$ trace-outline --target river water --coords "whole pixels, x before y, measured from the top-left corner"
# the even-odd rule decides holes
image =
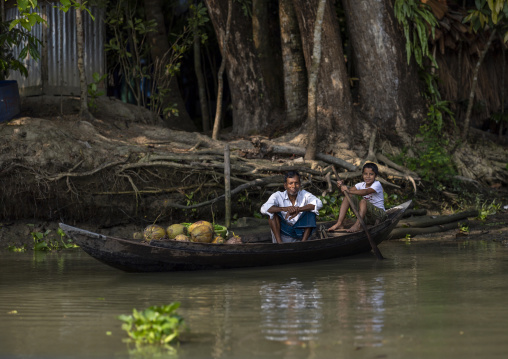
[[[384,242],[380,248],[387,260],[378,261],[371,254],[304,264],[235,270],[145,274],[125,273],[96,261],[80,250],[47,254],[0,252],[0,358],[346,358],[508,358],[508,245],[491,241],[415,242]],[[133,349],[123,342],[126,335],[117,316],[154,305],[168,304],[174,301],[182,302],[178,313],[183,316],[190,330],[182,335],[183,342],[173,352],[152,348]]]

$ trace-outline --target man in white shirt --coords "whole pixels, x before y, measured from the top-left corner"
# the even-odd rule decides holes
[[[272,233],[272,239],[273,243],[278,243],[302,241],[306,241],[310,236],[316,227],[316,217],[323,206],[321,200],[309,192],[301,189],[300,174],[296,171],[288,171],[284,178],[284,185],[285,191],[280,191],[273,193],[265,204],[261,208],[261,213],[270,217],[269,223]]]

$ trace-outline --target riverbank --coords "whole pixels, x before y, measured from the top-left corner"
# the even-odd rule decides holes
[[[217,142],[205,134],[185,131],[176,124],[171,128],[153,118],[149,111],[108,98],[97,99],[96,119],[90,123],[77,117],[78,99],[43,97],[24,99],[22,117],[0,125],[0,176],[2,187],[0,194],[0,247],[33,248],[34,237],[59,242],[58,223],[62,222],[109,235],[128,238],[151,223],[169,224],[202,220],[224,222],[224,145],[229,144],[231,151],[231,182],[233,190],[233,219],[253,216],[272,192],[282,188],[282,174],[289,169],[298,169],[302,174],[304,188],[316,194],[334,196],[327,191],[334,191],[332,165],[337,167],[340,176],[352,184],[360,180],[358,168],[369,155],[366,151],[354,152],[337,141],[330,152],[322,153],[317,161],[305,162],[301,154],[301,137],[271,139],[265,136],[235,138],[225,130]],[[437,184],[410,177],[404,170],[386,162],[380,162],[382,182],[392,206],[411,198],[419,209],[427,209],[430,214],[449,214],[480,205],[488,206],[496,201],[498,215],[505,214],[503,206],[508,204],[508,191],[502,180],[491,182],[499,176],[498,169],[485,173],[486,183],[463,179],[449,188],[434,188]],[[504,232],[505,218],[489,219],[484,222],[472,223],[469,238],[485,236],[485,232]],[[484,139],[477,144],[477,157],[496,154],[496,163],[507,162],[506,148]],[[397,150],[395,146],[379,140],[379,151],[387,154]]]

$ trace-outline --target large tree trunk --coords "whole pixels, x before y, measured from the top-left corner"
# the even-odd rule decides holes
[[[166,31],[162,6],[162,0],[144,0],[145,8],[145,15],[147,20],[154,20],[157,24],[157,32],[150,32],[148,35],[152,60],[154,62],[158,59],[162,59],[164,56],[170,49],[168,38]],[[195,126],[192,121],[186,110],[185,105],[180,92],[177,80],[178,79],[174,78],[169,82],[169,93],[163,100],[163,106],[165,107],[171,104],[176,104],[176,108],[178,111],[178,117],[163,118],[169,127],[178,124],[176,127],[187,130],[196,130]]]
[[[414,133],[418,128],[424,113],[424,104],[421,98],[418,86],[418,76],[415,68],[406,64],[405,40],[402,33],[398,30],[394,12],[392,0],[367,1],[363,0],[343,0],[354,56],[354,62],[359,78],[359,102],[364,116],[374,125],[388,134],[395,134],[404,140],[410,139],[408,133]]]
[[[226,49],[221,49],[221,53],[227,58],[227,68],[228,82],[232,100],[233,118],[233,133],[240,135],[245,135],[262,132],[269,124],[274,123],[272,96],[263,79],[258,56],[254,50],[252,27],[250,19],[243,14],[240,4],[233,2],[231,30],[231,37]],[[227,11],[227,2],[218,0],[207,0],[206,2],[219,44],[222,48],[222,40],[225,34]]]
[[[337,132],[340,141],[350,145],[354,142],[353,138],[358,128],[353,118],[352,101],[344,58],[336,13],[333,6],[327,1],[323,23],[322,44],[322,58],[319,69],[319,81],[317,85],[317,108],[318,130],[322,139],[329,143],[337,142]],[[312,62],[313,34],[319,0],[293,0],[299,24],[307,70],[309,72]]]
[[[279,22],[277,16],[270,16],[273,12],[272,5],[273,0],[252,0],[252,6],[253,10],[252,15],[253,35],[254,47],[259,59],[263,80],[270,94],[272,94],[272,102],[275,107],[282,108],[284,101],[282,82],[283,75],[279,36],[273,36],[279,27]]]
[[[80,7],[82,3],[82,0],[77,0],[78,7],[75,8],[76,14],[77,45],[77,63],[80,79],[80,111],[79,113],[82,118],[89,120],[93,118],[89,111],[88,104],[88,87],[84,63],[84,37],[83,24],[82,11]]]
[[[322,46],[321,40],[322,38],[322,26],[324,14],[324,11],[327,0],[320,0],[317,12],[316,19],[314,26],[313,45],[312,61],[309,73],[308,98],[308,140],[305,157],[306,160],[314,160],[316,156],[318,139],[317,122],[317,115],[316,86],[318,78],[319,67],[321,62]]]
[[[286,114],[286,120],[289,125],[297,123],[301,123],[305,120],[307,112],[307,75],[302,46],[302,41],[292,0],[279,0],[279,17],[281,36],[281,43],[283,70],[284,98]]]

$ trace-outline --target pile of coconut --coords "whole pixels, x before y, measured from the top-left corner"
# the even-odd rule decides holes
[[[172,224],[165,228],[162,226],[154,224],[147,226],[144,230],[143,234],[137,233],[133,234],[135,239],[140,239],[141,237],[148,242],[155,240],[171,240],[187,242],[194,242],[218,244],[237,244],[242,243],[241,238],[233,234],[228,240],[229,233],[226,227],[218,224],[214,224],[201,220],[193,223],[186,223]]]

